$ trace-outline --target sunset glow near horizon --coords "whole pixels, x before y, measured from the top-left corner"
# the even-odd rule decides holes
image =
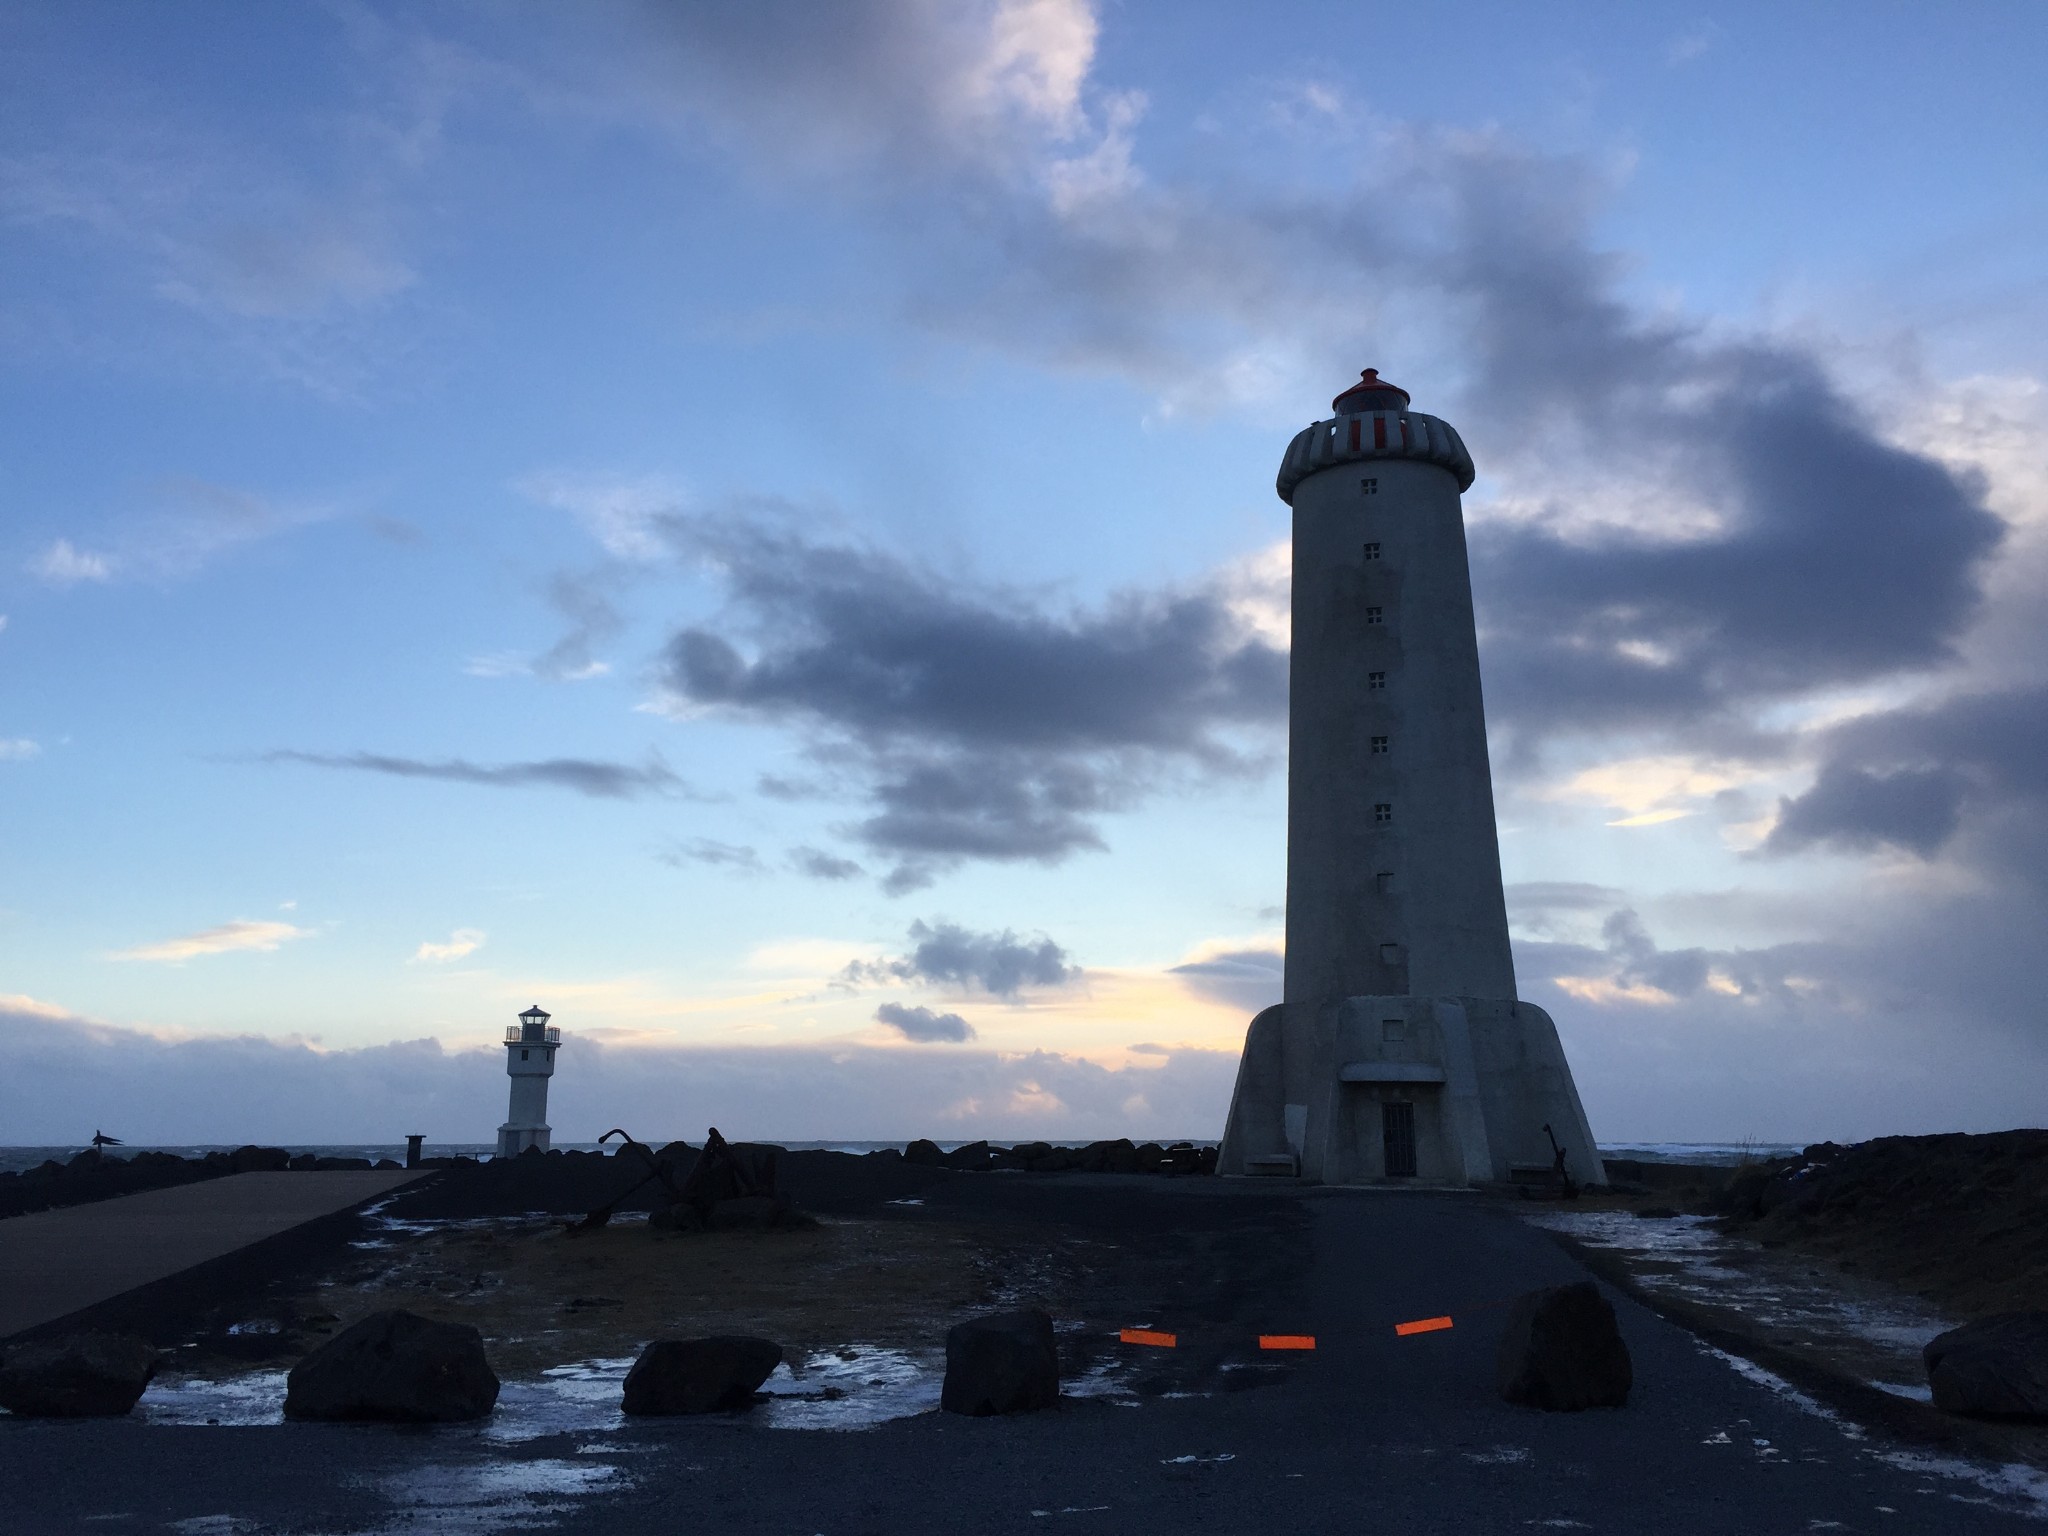
[[[1094,5],[1085,0],[477,7],[451,3],[317,7],[17,5],[0,26],[0,995],[6,1140],[248,1141],[487,1140],[503,1108],[502,1026],[538,1000],[566,1037],[550,1104],[561,1143],[601,1132],[819,1137],[1218,1135],[1246,1022],[1278,994],[1284,884],[1288,514],[1272,484],[1286,442],[1369,364],[1460,430],[1480,470],[1465,499],[1518,986],[1554,1015],[1601,1140],[1798,1140],[2040,1124],[2048,826],[2048,432],[2042,11],[1725,7],[1561,14],[1524,7]]]

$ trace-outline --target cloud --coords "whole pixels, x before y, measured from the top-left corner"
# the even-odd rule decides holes
[[[245,951],[274,951],[286,942],[311,936],[311,931],[280,921],[236,920],[193,933],[114,952],[107,958],[121,960],[178,963],[197,957]]]
[[[905,1039],[922,1043],[947,1042],[959,1043],[975,1038],[976,1031],[960,1014],[948,1012],[940,1013],[924,1007],[887,1002],[878,1007],[874,1016],[877,1021],[895,1030]]]
[[[814,879],[837,881],[858,877],[865,872],[863,865],[812,847],[798,847],[790,851],[790,864],[797,872]]]
[[[1170,973],[1183,978],[1197,994],[1241,1008],[1251,1014],[1281,1000],[1284,975],[1284,954],[1277,946],[1221,950],[1171,968]]]
[[[85,550],[60,537],[29,564],[29,571],[59,590],[84,583],[138,580],[165,582],[187,579],[236,549],[330,519],[336,509],[320,504],[286,504],[250,491],[188,477],[176,477],[158,484],[153,509],[118,519],[106,529],[99,549]]]
[[[54,541],[28,567],[29,572],[47,583],[60,589],[86,582],[103,583],[112,577],[112,566],[107,556],[77,548],[69,540],[60,538]]]
[[[1928,859],[1950,846],[1967,822],[1979,829],[1998,828],[1997,845],[1966,849],[1974,858],[2027,870],[2048,835],[2048,688],[2032,685],[1960,694],[1908,708],[1875,711],[1849,719],[1824,733],[1821,765],[1810,788],[1785,800],[1762,852],[1782,855],[1820,844],[1851,852],[1891,847]]]
[[[41,745],[32,739],[20,738],[0,738],[0,761],[24,761],[40,755],[42,751]]]
[[[425,779],[499,787],[547,787],[567,789],[596,798],[629,799],[649,795],[687,796],[691,793],[684,782],[656,758],[641,768],[590,759],[564,758],[481,766],[459,758],[433,761],[366,753],[328,754],[279,750],[262,754],[260,761],[369,772],[406,778]]]
[[[908,931],[914,947],[908,956],[869,962],[851,961],[840,976],[849,983],[908,981],[945,986],[1013,999],[1026,989],[1062,987],[1080,981],[1082,968],[1068,964],[1066,951],[1047,936],[1022,940],[1011,930],[978,933],[943,921],[932,925],[918,919]]]
[[[454,930],[447,942],[421,942],[412,958],[416,962],[444,963],[465,958],[483,945],[487,937],[484,931],[470,927]]]
[[[557,1144],[585,1141],[620,1123],[644,1140],[701,1139],[708,1124],[737,1139],[799,1140],[1007,1137],[1168,1139],[1218,1135],[1234,1078],[1236,1052],[1177,1049],[1140,1067],[1113,1068],[1053,1052],[1003,1053],[970,1045],[939,1051],[839,1044],[828,1049],[617,1045],[582,1036],[565,1048],[548,1104]],[[424,1131],[432,1141],[489,1143],[504,1112],[503,1058],[492,1048],[452,1051],[430,1037],[331,1050],[299,1039],[230,1034],[167,1038],[0,998],[0,1046],[17,1070],[0,1077],[0,1117],[22,1143],[65,1145],[96,1122],[133,1145],[262,1142],[294,1145],[396,1142],[408,1131]]]
[[[680,706],[793,727],[811,736],[818,761],[857,778],[873,809],[850,835],[898,863],[885,887],[900,894],[965,859],[1050,862],[1105,845],[1097,822],[1168,778],[1253,772],[1263,768],[1285,709],[1285,655],[1249,627],[1224,583],[1178,592],[1125,594],[1093,610],[1056,610],[1024,593],[948,578],[873,549],[818,543],[768,521],[681,519],[669,525],[677,546],[707,562],[730,590],[729,617],[719,631],[699,624],[679,630],[666,651],[665,682]]]
[[[671,864],[694,863],[730,869],[737,873],[758,874],[765,870],[756,850],[749,846],[729,844],[712,839],[700,837],[675,844],[662,857]]]

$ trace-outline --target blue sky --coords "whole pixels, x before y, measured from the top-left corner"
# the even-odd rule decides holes
[[[0,1094],[8,1140],[68,1139],[104,1122],[135,1139],[485,1138],[503,1110],[497,1031],[537,998],[567,1031],[555,1126],[788,1136],[1215,1134],[1248,1014],[1276,995],[1283,880],[1286,512],[1271,481],[1287,439],[1369,362],[1462,430],[1482,476],[1467,498],[1520,987],[1556,1016],[1602,1139],[1840,1137],[2040,1122],[2048,713],[2044,694],[2044,32],[2039,8],[1090,5],[1083,0],[866,0],[840,5],[13,6],[0,21],[0,1016],[20,1065]]]

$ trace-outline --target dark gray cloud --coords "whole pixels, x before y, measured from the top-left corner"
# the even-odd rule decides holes
[[[791,867],[803,875],[816,879],[839,881],[858,877],[865,873],[863,866],[858,863],[812,847],[802,846],[790,850],[789,858]]]
[[[999,932],[975,932],[944,921],[931,925],[919,919],[908,930],[913,946],[909,955],[869,962],[851,962],[840,975],[842,980],[852,983],[907,981],[946,986],[1013,998],[1026,989],[1061,987],[1081,980],[1082,968],[1068,963],[1066,951],[1048,937],[1022,938],[1008,928]]]
[[[962,582],[871,550],[818,543],[764,523],[675,521],[669,527],[682,547],[713,562],[733,600],[721,633],[700,625],[678,632],[667,651],[666,682],[684,700],[748,718],[794,726],[813,737],[820,762],[856,777],[874,809],[850,834],[898,863],[885,887],[909,891],[960,859],[1057,861],[1079,850],[1103,847],[1098,821],[1170,776],[1242,773],[1262,767],[1285,709],[1285,657],[1246,629],[1221,590],[1125,595],[1091,611],[1059,611],[1030,594]]]
[[[1173,967],[1170,974],[1181,976],[1196,993],[1239,1007],[1251,1014],[1281,1000],[1285,957],[1278,948],[1256,948],[1220,953],[1202,960]]]
[[[656,759],[640,767],[589,759],[563,758],[482,766],[463,759],[423,760],[362,752],[335,754],[280,750],[262,754],[261,761],[360,771],[402,777],[501,787],[546,787],[567,789],[597,798],[626,799],[648,796],[693,796],[686,783]]]
[[[926,1007],[887,1002],[878,1007],[874,1016],[877,1021],[895,1030],[907,1040],[925,1043],[949,1042],[958,1043],[975,1038],[976,1032],[963,1016],[950,1012],[936,1012]]]
[[[2048,879],[2036,856],[2048,840],[2048,687],[2023,687],[1963,694],[1912,708],[1873,712],[1836,726],[1824,737],[1821,766],[1811,788],[1784,801],[1764,852],[1783,855],[1820,843],[1851,852],[1891,846],[1929,859],[1952,845],[1967,859],[2007,868],[2038,886]],[[1993,835],[1957,838],[1972,828]]]

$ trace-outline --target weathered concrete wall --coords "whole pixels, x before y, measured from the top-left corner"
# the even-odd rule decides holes
[[[1456,477],[1435,463],[1367,460],[1318,471],[1295,488],[1285,997],[1290,1003],[1388,994],[1514,996],[1515,988],[1502,888],[1464,531]]]

